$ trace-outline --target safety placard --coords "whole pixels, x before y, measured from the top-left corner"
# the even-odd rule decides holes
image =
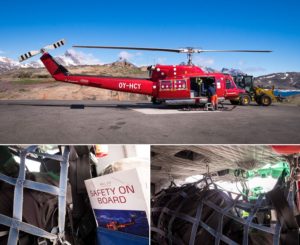
[[[121,171],[87,180],[85,182],[91,205],[93,209],[98,228],[101,227],[111,230],[121,231],[142,236],[148,236],[149,232],[149,220],[150,198],[150,185],[145,168],[135,168],[129,170]]]

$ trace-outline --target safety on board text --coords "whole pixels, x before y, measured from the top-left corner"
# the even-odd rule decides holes
[[[96,198],[98,203],[101,204],[122,204],[127,202],[127,199],[128,195],[136,193],[133,185],[122,185],[118,187],[114,187],[104,188],[100,189],[90,190],[90,194],[92,198]]]

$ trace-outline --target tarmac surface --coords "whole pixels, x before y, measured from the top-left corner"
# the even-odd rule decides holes
[[[222,111],[187,110],[183,108],[156,106],[146,102],[95,101],[37,101],[1,101],[0,102],[0,135],[1,143],[12,144],[105,144],[300,144],[300,106],[275,104],[268,107],[253,105],[247,107],[239,106],[235,107],[227,103]]]

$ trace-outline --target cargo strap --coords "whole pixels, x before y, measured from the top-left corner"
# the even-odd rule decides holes
[[[64,151],[62,156],[40,153],[36,152],[38,146],[31,146],[21,151],[20,158],[19,174],[17,178],[13,178],[0,173],[0,180],[15,186],[14,195],[13,214],[13,218],[0,214],[0,224],[10,227],[8,240],[8,244],[13,245],[17,245],[19,238],[19,230],[33,235],[51,240],[54,244],[58,242],[64,244],[64,233],[66,210],[67,179],[69,163],[69,147],[65,147]],[[24,187],[30,189],[58,196],[58,233],[56,234],[50,233],[37,227],[24,222],[22,222],[23,210],[23,195]],[[31,153],[59,161],[61,166],[59,188],[51,185],[36,182],[25,179],[26,171],[25,172],[26,164],[25,166],[26,156]]]

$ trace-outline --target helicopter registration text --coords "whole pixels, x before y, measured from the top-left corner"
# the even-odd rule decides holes
[[[137,83],[131,83],[119,82],[119,88],[121,89],[125,89],[140,90],[141,88],[141,84]]]

